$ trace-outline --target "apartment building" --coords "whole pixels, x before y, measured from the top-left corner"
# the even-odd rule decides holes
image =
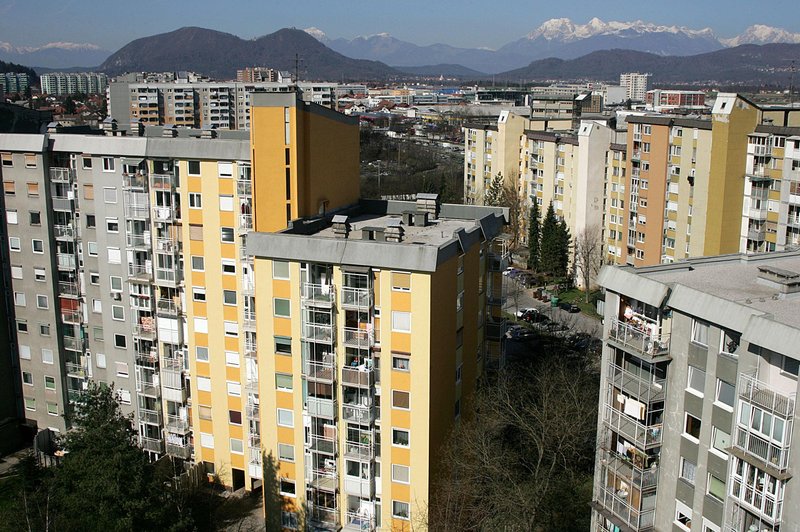
[[[671,113],[678,111],[685,113],[688,112],[701,113],[709,110],[705,104],[705,92],[701,91],[655,89],[647,91],[645,101],[647,109],[659,112]]]
[[[501,365],[500,338],[503,328],[501,312],[503,255],[491,247],[504,222],[503,209],[473,206],[439,205],[435,195],[418,194],[416,202],[365,200],[333,216],[296,221],[282,232],[252,234],[247,249],[255,256],[257,316],[261,353],[259,360],[261,415],[265,447],[279,459],[280,489],[288,504],[282,520],[287,527],[295,522],[295,511],[304,507],[312,525],[327,530],[409,529],[425,521],[432,477],[436,474],[437,453],[451,427],[467,410],[478,379],[484,369]]]
[[[746,169],[744,187],[740,252],[759,252],[792,249],[797,249],[800,244],[800,128],[775,126],[770,124],[761,124],[748,136]]]
[[[62,96],[62,95],[83,94],[104,94],[108,85],[108,79],[106,74],[90,72],[86,73],[82,72],[70,73],[57,72],[44,74],[40,75],[41,89],[43,94]]]
[[[30,85],[30,81],[28,74],[26,73],[4,72],[6,73],[0,73],[0,93],[11,94],[21,94],[25,92]]]
[[[799,339],[797,293],[800,283],[800,253],[782,252],[770,254],[709,257],[638,269],[605,267],[599,281],[606,290],[605,339],[603,352],[592,530],[658,530],[730,532],[796,530],[800,519],[796,502],[800,496],[791,474],[797,462],[793,433],[800,361],[795,348]]]
[[[201,128],[234,129],[249,129],[251,124],[251,99],[254,92],[281,92],[294,94],[298,87],[302,92],[304,100],[331,108],[336,104],[335,83],[319,83],[301,82],[296,85],[286,82],[217,82],[182,76],[171,81],[167,76],[166,81],[134,81],[128,78],[119,78],[110,83],[108,91],[109,114],[122,125],[140,121],[147,125],[174,125]]]
[[[648,88],[648,78],[652,75],[635,72],[633,73],[624,73],[620,74],[620,86],[626,89],[626,99],[640,102],[644,102]]]

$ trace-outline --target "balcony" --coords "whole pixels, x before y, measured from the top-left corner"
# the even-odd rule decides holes
[[[187,434],[190,430],[190,428],[188,420],[176,415],[167,415],[166,425],[166,429],[170,432],[177,434]]]
[[[324,284],[302,283],[301,290],[301,295],[303,303],[307,305],[320,306],[328,308],[332,306],[335,302],[335,290],[332,284]]]
[[[311,488],[333,493],[338,489],[338,485],[336,469],[335,465],[323,468],[313,468],[310,463],[306,471],[306,480],[307,486]]]
[[[361,431],[361,435],[357,435],[360,441],[345,441],[345,456],[348,458],[363,461],[371,461],[375,456],[375,448],[373,442],[373,435],[369,432]]]
[[[766,208],[753,208],[751,207],[748,211],[748,217],[752,220],[767,220],[767,212],[768,212]]]
[[[345,367],[342,367],[341,383],[344,385],[367,388],[375,385],[375,374],[372,368],[362,367]]]
[[[345,327],[343,331],[344,335],[343,342],[345,346],[363,349],[370,349],[374,344],[372,332],[365,329]]]
[[[187,460],[191,458],[192,452],[192,446],[188,443],[174,443],[166,442],[166,453],[173,456]]]
[[[303,374],[309,381],[313,381],[327,383],[333,383],[335,372],[333,355],[329,355],[324,361],[305,360],[303,363]]]
[[[240,233],[245,233],[251,231],[253,228],[253,214],[240,214],[238,217],[238,229]]]
[[[741,426],[737,426],[734,447],[770,466],[781,472],[785,471],[788,467],[790,448],[788,444],[778,445],[760,435],[750,431],[749,429]]]
[[[344,404],[342,408],[342,416],[344,420],[354,422],[365,425],[371,424],[376,419],[376,409],[373,405],[349,404]]]
[[[176,209],[170,206],[157,206],[152,209],[154,221],[158,222],[173,223],[176,218]]]
[[[741,374],[739,380],[739,394],[740,398],[765,410],[778,416],[788,419],[792,419],[794,415],[796,394],[792,393],[788,395],[779,392],[767,383],[760,381],[753,374]]]
[[[76,174],[75,170],[69,168],[63,167],[51,167],[49,170],[50,175],[50,179],[52,183],[71,183],[75,178]]]
[[[602,514],[609,514],[623,521],[634,530],[642,532],[654,530],[654,523],[655,509],[642,510],[637,507],[631,505],[628,501],[629,494],[615,488],[604,484],[596,490],[597,498],[592,504],[595,509]]]
[[[64,348],[68,350],[82,353],[85,348],[85,344],[84,340],[79,338],[73,337],[63,337]]]
[[[123,173],[123,188],[129,189],[133,188],[145,190],[147,189],[148,181],[147,177],[138,173]]]
[[[374,477],[363,478],[345,475],[344,480],[344,489],[345,493],[366,499],[370,499],[374,497],[375,493],[375,484]]]
[[[144,233],[128,233],[126,239],[126,244],[128,248],[137,249],[150,249],[151,245],[150,232],[146,232]]]
[[[641,151],[639,150],[635,150],[631,152],[630,157],[631,161],[640,161],[641,159]]]
[[[58,293],[59,297],[65,297],[76,298],[80,296],[80,294],[77,282],[59,281],[58,286]]]
[[[73,224],[67,224],[63,225],[53,225],[54,237],[58,240],[74,240],[76,234],[75,229]]]
[[[169,254],[175,254],[179,252],[179,243],[176,239],[167,237],[168,238],[160,237],[156,239],[156,247],[155,249],[157,252]]]
[[[772,147],[767,145],[760,145],[748,144],[748,153],[756,156],[763,157],[768,157],[772,155]]]
[[[342,299],[341,304],[343,307],[366,310],[371,307],[372,302],[371,291],[366,288],[361,288],[341,287],[341,295]]]
[[[155,283],[162,286],[173,287],[177,287],[182,277],[182,271],[176,268],[156,268],[155,273]]]
[[[647,403],[664,400],[665,394],[666,379],[662,378],[658,379],[650,375],[639,375],[612,363],[608,365],[608,371],[607,375],[608,381],[618,388],[627,392],[642,402]]]
[[[336,402],[332,399],[327,399],[311,397],[307,397],[306,402],[306,410],[309,415],[329,419],[334,419],[336,415]]]
[[[257,340],[254,338],[246,338],[244,346],[244,354],[246,358],[257,358]]]
[[[763,241],[765,237],[765,228],[759,229],[749,229],[747,233],[747,239],[755,241]]]
[[[128,275],[131,280],[135,280],[148,281],[152,278],[152,264],[128,263]]]
[[[68,324],[80,325],[82,323],[83,315],[82,310],[71,310],[61,309],[61,318],[63,323]]]
[[[337,509],[325,507],[309,503],[308,511],[309,521],[313,526],[317,526],[323,529],[327,529],[338,530],[338,517],[339,513]],[[333,490],[324,490],[327,491],[335,491]]]
[[[304,323],[302,327],[302,339],[305,340],[320,343],[332,344],[334,340],[333,327],[330,325],[324,325]]]
[[[354,531],[360,531],[364,532],[376,530],[376,522],[374,517],[368,514],[354,511],[348,511],[345,515],[345,522],[343,530]]]
[[[623,435],[627,439],[643,449],[660,445],[662,440],[662,426],[660,423],[647,426],[630,416],[616,409],[611,405],[606,404],[604,407],[604,422],[613,430]]]
[[[309,450],[329,455],[337,455],[337,443],[336,438],[311,435],[306,445]]]
[[[157,350],[153,348],[147,351],[142,351],[137,349],[135,353],[135,360],[137,365],[141,365],[149,367],[157,365],[158,359]]]
[[[646,359],[662,358],[666,359],[669,355],[669,344],[670,338],[668,334],[654,334],[646,330],[638,328],[614,318],[611,322],[608,337],[608,341],[638,356],[648,358]]]
[[[162,190],[170,191],[174,190],[175,186],[175,182],[173,175],[169,174],[152,174],[152,188],[158,190]]]
[[[132,334],[136,337],[147,340],[154,340],[156,333],[154,325],[151,321],[150,323],[137,323],[133,325]]]
[[[135,219],[146,220],[150,218],[150,209],[149,204],[126,204],[124,210],[127,219]]]
[[[67,375],[79,378],[84,378],[86,375],[86,370],[83,364],[79,363],[67,362],[65,364]]]
[[[248,180],[238,179],[237,182],[237,196],[252,196],[252,181]]]
[[[74,254],[62,253],[56,253],[57,265],[60,270],[75,270],[77,266],[76,258]]]
[[[141,436],[140,438],[141,442],[141,446],[143,450],[159,453],[164,453],[164,444],[163,440],[159,439],[145,437]]]
[[[139,418],[141,422],[157,425],[160,425],[162,420],[161,412],[157,410],[146,409],[141,407],[139,410]]]
[[[138,384],[138,391],[141,395],[155,398],[160,397],[160,386],[152,381],[148,382],[140,381]]]
[[[636,486],[641,491],[648,491],[656,488],[658,481],[658,469],[657,465],[646,466],[637,456],[631,457],[622,455],[607,449],[602,449],[602,463],[605,464],[605,475],[612,475],[617,478],[623,478],[630,485]]]
[[[157,313],[162,316],[175,318],[180,315],[181,309],[179,303],[173,299],[169,298],[158,298],[156,305]]]

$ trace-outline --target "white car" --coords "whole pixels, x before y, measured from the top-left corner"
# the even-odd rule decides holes
[[[517,319],[520,319],[524,317],[527,313],[532,312],[537,312],[537,309],[531,308],[522,308],[517,311],[516,314]]]

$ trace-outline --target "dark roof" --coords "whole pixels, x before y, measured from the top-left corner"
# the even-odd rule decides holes
[[[472,123],[466,122],[463,127],[467,129],[480,129],[485,130],[498,131],[498,128],[496,124],[486,123]]]
[[[539,131],[525,130],[526,137],[533,140],[540,140],[550,142],[578,145],[578,138],[572,133],[564,131]]]
[[[756,126],[755,133],[766,133],[775,135],[786,136],[796,136],[800,135],[800,127],[787,127],[763,124]]]
[[[615,151],[626,152],[628,147],[624,144],[619,144],[613,143],[611,144],[610,145],[610,150]]]
[[[661,115],[647,115],[643,116],[628,116],[625,120],[629,123],[636,123],[667,126],[677,126],[694,128],[708,130],[712,130],[712,124],[710,120],[695,118],[689,118],[669,117]]]

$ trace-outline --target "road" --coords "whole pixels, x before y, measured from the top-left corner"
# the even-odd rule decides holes
[[[553,321],[567,325],[574,331],[587,333],[598,338],[602,338],[602,326],[599,319],[589,316],[582,312],[578,313],[570,313],[559,308],[552,308],[549,303],[541,302],[533,297],[533,289],[525,289],[514,280],[504,276],[504,292],[506,296],[506,301],[503,310],[515,316],[517,310],[523,308],[538,308]]]

